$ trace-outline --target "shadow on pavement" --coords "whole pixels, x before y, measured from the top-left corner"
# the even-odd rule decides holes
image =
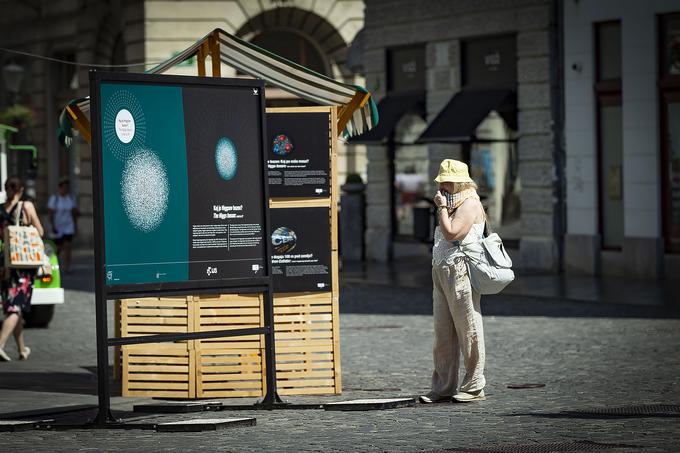
[[[676,319],[680,318],[680,310],[676,307],[615,304],[599,302],[575,301],[546,298],[509,295],[482,296],[482,311],[485,316],[535,316],[558,317],[602,317],[625,318],[659,318]],[[340,313],[375,314],[432,315],[431,290],[389,286],[352,283],[341,285]]]
[[[55,393],[62,393],[86,395],[97,395],[97,382],[96,375],[88,372],[76,373],[78,372],[47,372],[31,371],[29,372],[0,372],[0,389],[17,390],[21,391]],[[111,396],[120,396],[120,381],[110,381]]]

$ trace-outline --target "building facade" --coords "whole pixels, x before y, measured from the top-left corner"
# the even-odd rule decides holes
[[[537,0],[430,1],[421,6],[405,0],[367,0],[365,17],[363,67],[367,87],[380,102],[381,125],[357,141],[366,144],[368,157],[366,255],[368,260],[387,261],[400,254],[414,233],[413,219],[408,214],[424,197],[431,199],[436,189],[433,179],[443,158],[455,158],[467,161],[476,180],[494,228],[502,234],[517,267],[550,271],[559,270],[563,226],[561,124],[559,60],[558,10],[556,2]]]
[[[214,29],[219,28],[336,79],[363,85],[363,79],[355,77],[347,62],[349,48],[364,23],[364,4],[362,0],[261,0],[180,1],[160,0],[56,0],[49,2],[21,2],[17,0],[0,0],[0,47],[8,48],[80,64],[131,65],[114,69],[140,72],[179,53]],[[23,78],[16,102],[29,107],[35,113],[36,121],[25,139],[38,147],[38,172],[35,184],[38,206],[44,210],[48,195],[56,190],[59,179],[69,175],[81,212],[78,241],[83,246],[91,245],[93,240],[92,197],[90,147],[78,138],[68,152],[57,141],[55,132],[60,111],[70,99],[89,95],[88,66],[76,66],[36,59],[25,55],[1,53],[0,67],[15,63],[23,67]],[[366,174],[364,148],[340,146],[338,162],[341,182],[347,173]],[[305,105],[305,102],[277,89],[267,89],[267,103],[271,106]],[[172,69],[171,74],[197,75],[196,61],[188,61],[183,66]],[[0,111],[10,103],[4,84],[0,84]],[[232,68],[222,67],[222,76],[240,76]],[[9,171],[16,172],[19,164],[12,161]]]
[[[632,0],[567,0],[563,2],[564,36],[565,126],[567,170],[567,230],[565,238],[565,267],[568,272],[601,275],[630,276],[651,279],[680,275],[680,7],[674,0],[650,0],[643,2]]]

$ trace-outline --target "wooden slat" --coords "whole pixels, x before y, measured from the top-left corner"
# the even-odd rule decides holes
[[[173,374],[151,373],[145,373],[139,374],[133,373],[129,374],[129,380],[137,382],[147,381],[156,382],[167,382],[171,381],[176,382],[182,382],[188,385],[188,376],[186,372],[183,374]]]
[[[128,317],[128,326],[143,325],[187,325],[187,317],[185,312],[185,316],[171,317],[150,317],[132,316]]]
[[[285,380],[297,379],[320,378],[334,378],[334,373],[332,369],[324,370],[317,370],[313,371],[307,370],[303,371],[287,370],[281,370],[280,372],[277,366],[277,378],[282,381]]]
[[[184,308],[165,308],[149,307],[151,308],[143,307],[127,307],[127,316],[142,316],[165,317],[174,317],[178,316],[187,317],[187,310]]]
[[[332,353],[316,353],[312,354],[292,353],[282,354],[281,355],[277,354],[277,361],[285,362],[300,361],[300,362],[304,361],[308,362],[311,361],[320,362],[331,361],[335,358]]]
[[[132,336],[132,334],[137,333],[187,333],[187,328],[186,324],[181,326],[169,325],[128,325],[128,336]]]
[[[259,397],[263,395],[261,388],[257,390],[249,391],[238,390],[228,391],[211,390],[203,392],[201,396],[203,397],[216,398],[223,397],[227,398],[250,397]]]
[[[297,395],[328,395],[335,394],[335,389],[332,385],[328,387],[319,387],[297,388],[277,388],[278,392],[280,396]]]
[[[162,390],[184,390],[186,395],[188,388],[188,382],[179,383],[163,382],[144,382],[131,380],[129,383],[129,389],[151,390],[155,389]]]
[[[137,397],[146,397],[169,398],[184,398],[187,393],[186,390],[182,391],[156,390],[142,390],[136,389],[130,391],[122,396]]]
[[[261,384],[259,380],[254,380],[252,381],[245,381],[241,382],[237,381],[219,382],[203,382],[203,387],[204,391],[213,389],[214,390],[237,389],[257,389],[261,387]]]
[[[250,307],[246,308],[242,307],[230,307],[226,308],[202,308],[200,312],[201,317],[224,316],[229,316],[251,315],[260,316],[260,311],[259,307]]]
[[[188,365],[188,359],[184,357],[169,357],[147,356],[142,356],[130,355],[128,359],[128,363],[133,364],[173,364]]]
[[[331,198],[304,198],[301,197],[297,198],[269,198],[269,207],[273,209],[282,208],[312,207],[330,208],[331,204]]]
[[[276,385],[282,388],[312,387],[318,387],[327,386],[333,388],[335,384],[335,379],[296,379],[294,380],[278,380]]]
[[[155,365],[129,364],[128,369],[129,372],[151,372],[182,373],[188,373],[188,364],[184,365]]]
[[[257,382],[257,386],[261,385],[260,384],[260,373],[240,373],[236,374],[228,373],[230,374],[218,373],[208,373],[208,370],[205,370],[203,376],[203,382],[228,382],[228,383],[244,381],[252,382],[253,381]],[[256,385],[252,385],[253,387]]]

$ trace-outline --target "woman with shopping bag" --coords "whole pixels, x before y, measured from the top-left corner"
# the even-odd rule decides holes
[[[3,311],[5,316],[0,333],[0,361],[11,361],[10,357],[5,350],[6,343],[12,333],[16,342],[21,360],[26,360],[31,351],[25,344],[23,332],[23,317],[30,309],[34,281],[37,271],[37,267],[24,266],[14,267],[7,260],[6,253],[1,253],[0,258],[0,275],[2,279],[1,288]],[[5,230],[13,226],[19,226],[34,227],[37,231],[38,239],[43,236],[44,231],[36,211],[35,207],[31,201],[23,200],[24,186],[20,179],[15,177],[9,177],[5,184],[6,200],[0,213],[0,238],[6,238]],[[3,244],[4,249],[10,244]]]
[[[420,403],[429,403],[449,401],[458,402],[471,402],[484,400],[485,379],[484,375],[485,355],[484,335],[480,305],[480,294],[472,288],[465,255],[461,251],[461,246],[482,240],[487,217],[476,190],[477,186],[470,177],[466,163],[451,159],[442,160],[436,181],[439,189],[433,200],[437,208],[438,225],[435,230],[432,265],[434,336],[433,354],[434,366],[430,392],[420,397]],[[465,373],[459,388],[459,358],[462,353]]]

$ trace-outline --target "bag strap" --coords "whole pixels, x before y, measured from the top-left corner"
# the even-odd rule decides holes
[[[17,203],[15,217],[15,224],[16,226],[20,226],[20,221],[22,213],[23,203],[24,202],[20,201]]]

